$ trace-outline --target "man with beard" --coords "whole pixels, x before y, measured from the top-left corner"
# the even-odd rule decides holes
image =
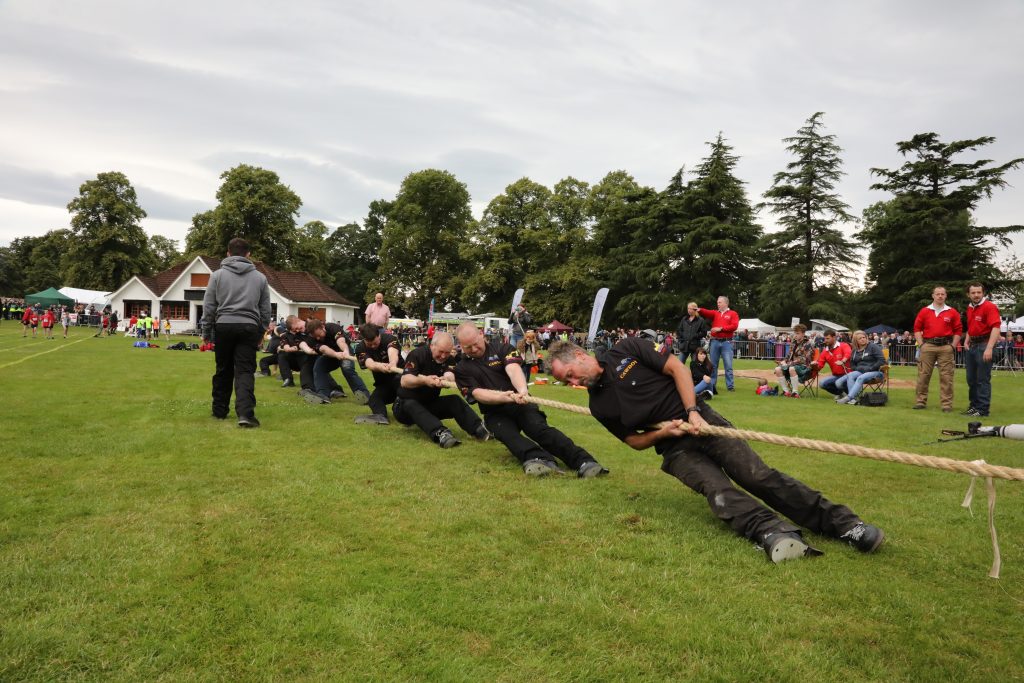
[[[803,527],[845,541],[863,553],[874,552],[885,538],[881,530],[860,520],[848,507],[831,502],[799,481],[766,465],[745,441],[719,436],[698,436],[702,424],[733,427],[726,419],[695,397],[690,371],[669,353],[658,352],[650,342],[629,337],[595,358],[573,343],[555,343],[549,350],[550,374],[570,385],[588,387],[590,412],[612,434],[637,451],[653,447],[663,458],[662,469],[705,497],[714,513],[737,533],[762,546],[772,563],[821,553],[803,541],[799,527],[777,515],[776,510]]]
[[[371,415],[362,415],[355,418],[356,423],[388,425],[387,406],[397,398],[400,378],[392,369],[405,367],[401,356],[399,343],[396,337],[384,332],[372,323],[365,323],[359,327],[361,341],[356,348],[356,357],[361,367],[371,371],[374,379],[374,389],[368,399]]]

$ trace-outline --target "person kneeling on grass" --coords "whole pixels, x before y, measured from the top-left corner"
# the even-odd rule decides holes
[[[362,415],[355,418],[356,423],[388,425],[387,405],[392,404],[398,396],[399,376],[391,371],[395,368],[403,368],[404,364],[398,339],[372,323],[365,323],[359,327],[361,340],[355,349],[355,355],[361,367],[370,370],[374,379],[374,389],[368,399],[371,415]]]
[[[334,370],[340,368],[354,395],[356,402],[361,405],[367,405],[370,395],[364,382],[355,371],[354,363],[355,357],[351,355],[348,337],[343,327],[335,323],[325,323],[317,319],[307,321],[306,332],[315,343],[315,350],[320,354],[313,363],[313,371],[315,392],[329,399],[346,397],[345,393],[330,374]]]
[[[713,513],[731,526],[735,532],[762,546],[772,563],[822,553],[804,541],[799,527],[780,517],[776,511],[812,531],[845,541],[863,553],[875,552],[885,538],[882,530],[861,520],[848,507],[834,503],[801,482],[766,465],[745,441],[717,436],[699,437],[701,425],[733,427],[727,420],[695,396],[690,373],[671,353],[657,352],[650,342],[628,337],[595,358],[573,343],[553,343],[548,354],[551,374],[567,384],[588,388],[590,412],[607,430],[637,451],[653,447],[663,458],[662,469],[706,497]],[[659,428],[650,426],[663,422],[669,423]],[[762,499],[773,510],[752,496]]]
[[[460,441],[442,424],[441,420],[454,418],[464,431],[482,441],[488,440],[491,436],[480,418],[460,395],[440,395],[443,380],[454,381],[453,338],[446,332],[435,332],[429,346],[424,345],[413,349],[405,360],[404,373],[401,377],[398,396],[393,405],[394,416],[400,423],[408,425],[415,424],[436,443],[443,448],[449,448],[459,445]]]

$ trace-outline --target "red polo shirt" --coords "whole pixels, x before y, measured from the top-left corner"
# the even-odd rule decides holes
[[[710,334],[712,337],[718,339],[731,339],[739,324],[739,318],[737,313],[731,309],[727,309],[723,312],[714,310],[699,308],[698,311],[701,316],[712,320],[710,327],[721,327],[721,331]]]
[[[985,298],[981,303],[976,306],[972,304],[968,305],[967,310],[967,327],[968,335],[972,337],[988,337],[992,329],[1001,327],[1001,321],[998,309],[989,299]]]
[[[852,354],[852,348],[845,342],[838,342],[834,347],[827,348],[822,351],[817,362],[819,369],[823,369],[826,363],[829,365],[832,375],[841,376],[847,373],[849,361]]]
[[[962,324],[960,316],[956,310],[947,306],[941,311],[937,312],[930,306],[925,306],[917,315],[914,325],[914,333],[921,332],[924,339],[958,336],[962,334]]]

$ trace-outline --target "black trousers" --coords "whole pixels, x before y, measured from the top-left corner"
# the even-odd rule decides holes
[[[217,342],[214,350],[216,369],[212,379],[212,411],[215,416],[224,417],[228,414],[233,387],[235,395],[235,412],[238,417],[253,417],[256,403],[254,391],[257,349],[262,338],[262,331],[259,325],[239,323],[219,323],[215,325]]]
[[[278,363],[281,376],[284,381],[293,379],[293,371],[298,369],[300,377],[300,385],[302,389],[314,390],[314,382],[313,367],[316,357],[299,351],[300,352],[280,352],[278,355]]]
[[[415,424],[436,442],[437,435],[444,427],[441,420],[454,418],[461,428],[470,435],[475,434],[482,421],[462,397],[454,395],[443,395],[429,401],[422,401],[415,399],[397,398],[393,405],[394,416],[402,424]]]
[[[261,372],[265,374],[270,374],[270,366],[279,364],[278,355],[276,352],[271,354],[265,355],[259,360],[259,367]]]
[[[368,403],[372,413],[380,415],[387,416],[387,405],[394,403],[400,383],[400,376],[389,373],[373,373],[374,381],[374,389],[369,398]]]
[[[778,516],[776,511],[787,517],[798,525],[820,534],[838,537],[861,521],[848,507],[831,502],[820,493],[797,480],[768,466],[745,441],[717,436],[687,436],[674,440],[664,449],[662,469],[705,497],[714,514],[732,527],[735,532],[755,542],[761,542],[769,533],[799,531],[798,527]],[[700,412],[705,421],[714,426],[732,427],[731,423],[705,404],[700,403]],[[763,504],[752,496],[760,498]]]
[[[535,404],[517,405],[488,406],[483,421],[496,439],[503,443],[520,463],[536,458],[551,461],[557,456],[571,469],[576,470],[585,462],[595,460],[591,455],[561,432],[547,424],[545,415]]]

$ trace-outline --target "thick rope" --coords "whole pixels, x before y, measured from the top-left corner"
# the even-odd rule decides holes
[[[994,484],[994,478],[1024,481],[1024,469],[991,465],[979,460],[969,462],[946,458],[812,439],[785,436],[776,434],[703,424],[697,436],[719,436],[727,438],[758,441],[779,445],[848,455],[856,457],[901,463],[986,478],[988,503],[988,522],[994,557],[989,577],[999,578],[1001,566],[1001,555],[994,520],[996,494]],[[592,413],[587,407],[527,395],[527,402],[588,416]],[[973,489],[974,479],[963,504],[969,508]],[[445,380],[441,385],[448,388],[457,388],[456,383]],[[661,428],[670,423],[662,422],[654,427]],[[391,372],[402,373],[401,369],[394,368]]]

